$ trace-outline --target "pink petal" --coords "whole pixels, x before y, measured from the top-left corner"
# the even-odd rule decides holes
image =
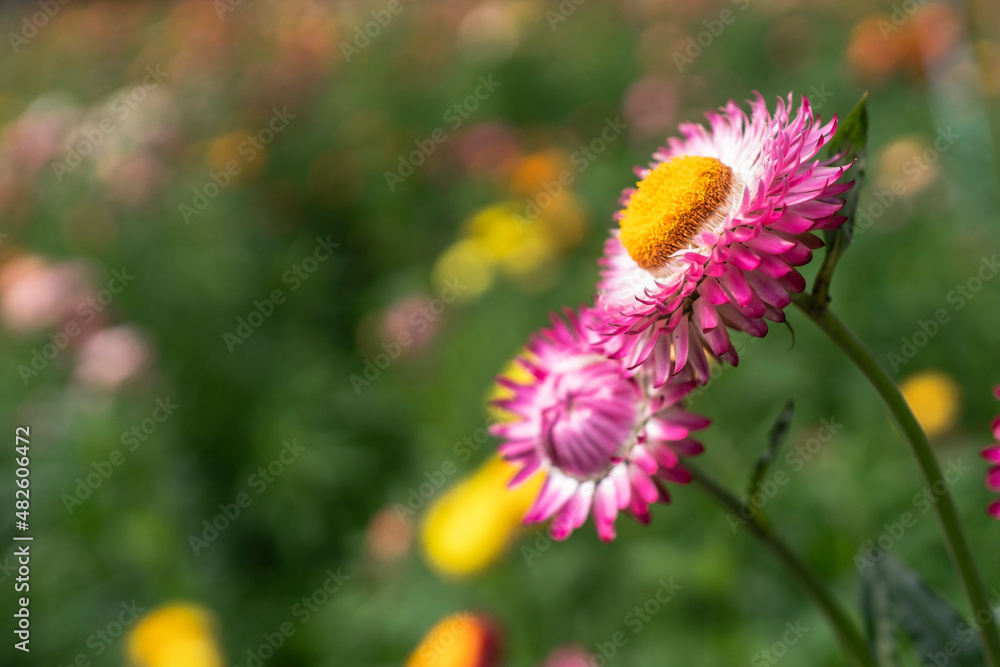
[[[995,518],[1000,519],[1000,499],[991,503],[988,507],[988,513]]]
[[[994,467],[987,472],[985,480],[986,486],[993,491],[1000,491],[1000,467]]]
[[[751,298],[752,292],[748,283],[742,272],[734,267],[718,278],[720,282],[725,289],[733,298],[737,304],[744,306],[748,304]]]
[[[703,331],[710,331],[718,326],[719,320],[718,314],[715,308],[708,299],[702,298],[697,298],[693,304],[693,315],[696,325]]]
[[[646,425],[646,430],[650,439],[660,441],[669,441],[685,439],[688,436],[690,429],[671,420],[655,418],[651,418]]]
[[[560,511],[574,495],[577,491],[579,484],[573,480],[558,473],[552,473],[546,480],[540,493],[524,518],[525,523],[537,523]]]

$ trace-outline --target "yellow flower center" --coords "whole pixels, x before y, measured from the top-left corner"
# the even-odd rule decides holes
[[[735,180],[732,169],[714,158],[699,156],[680,156],[660,164],[638,182],[636,191],[632,194],[620,220],[620,241],[636,263],[645,270],[653,270],[664,266],[671,255],[688,245],[694,236],[725,212],[724,205],[728,202]]]

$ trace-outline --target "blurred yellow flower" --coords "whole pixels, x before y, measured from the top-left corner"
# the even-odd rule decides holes
[[[194,604],[181,602],[166,605],[150,612],[140,620],[129,635],[127,643],[128,660],[131,667],[222,667],[223,661],[216,641],[214,616],[207,609]]]
[[[519,532],[521,521],[535,498],[545,477],[537,473],[515,489],[508,489],[506,485],[517,471],[517,467],[495,456],[468,478],[449,490],[431,506],[422,526],[421,537],[427,561],[438,571],[451,576],[465,576],[478,572],[497,560],[511,541]]]
[[[928,187],[938,176],[940,170],[935,162],[923,157],[930,151],[936,157],[940,151],[936,150],[928,139],[920,135],[907,135],[895,139],[886,144],[876,159],[875,179],[877,187],[884,191],[891,190],[894,196],[909,198]],[[888,195],[883,191],[882,196]]]
[[[479,210],[466,222],[465,226],[469,237],[476,239],[486,251],[493,260],[501,261],[513,254],[524,241],[523,231],[519,226],[512,207],[506,204],[497,204]]]
[[[550,285],[555,277],[556,259],[560,246],[571,245],[582,238],[582,217],[579,212],[579,206],[568,201],[551,208],[558,216],[551,224],[547,218],[531,219],[524,217],[524,210],[519,210],[517,202],[501,202],[476,211],[465,223],[463,238],[450,246],[439,256],[434,269],[434,282],[441,287],[450,280],[469,286],[461,294],[461,298],[474,298],[490,288],[498,271],[514,279],[521,288],[534,292]],[[552,233],[556,229],[563,239],[558,241]]]
[[[464,239],[453,244],[440,255],[433,270],[433,281],[438,289],[443,289],[450,280],[465,286],[458,298],[465,299],[475,298],[490,288],[494,279],[494,268],[492,259],[488,252],[478,240]]]
[[[514,202],[506,202],[481,209],[468,220],[466,227],[469,238],[474,239],[500,269],[512,276],[525,276],[549,266],[556,253],[556,248],[547,225],[534,223],[524,217]]]
[[[901,384],[900,388],[907,402],[921,426],[930,438],[934,438],[946,432],[952,428],[957,418],[961,401],[961,391],[959,386],[951,376],[939,371],[930,370],[916,373],[906,378]]]
[[[444,618],[430,630],[407,660],[406,667],[493,667],[498,664],[498,635],[492,623],[465,611]]]

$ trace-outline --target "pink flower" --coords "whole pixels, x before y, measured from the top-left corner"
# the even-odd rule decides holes
[[[988,471],[986,475],[985,482],[988,489],[995,491],[1000,492],[1000,444],[995,444],[983,450],[982,455],[984,459],[994,464]],[[989,514],[1000,520],[1000,500],[996,500],[988,506],[988,510]],[[997,417],[992,424],[992,432],[993,436],[996,440],[1000,440],[1000,417]],[[1000,400],[1000,384],[994,390],[994,395]]]
[[[593,328],[604,336],[603,351],[633,372],[646,361],[657,387],[689,367],[700,382],[708,381],[707,351],[735,365],[739,360],[727,330],[731,328],[761,338],[768,332],[765,320],[782,323],[791,293],[803,292],[806,280],[793,268],[806,264],[822,242],[811,233],[843,224],[841,196],[853,183],[837,183],[846,170],[816,156],[834,135],[836,120],[821,125],[805,98],[792,118],[793,98],[779,99],[773,116],[759,95],[751,102],[749,117],[732,101],[718,113],[707,113],[709,127],[689,123],[680,125],[681,138],[673,138],[655,154],[651,167],[637,169],[639,183],[623,193],[623,210],[616,215],[620,225],[606,242]]]
[[[582,647],[573,645],[567,645],[558,648],[551,653],[546,659],[543,667],[592,667],[593,663],[593,656]]]
[[[555,517],[549,531],[556,540],[563,540],[584,523],[591,509],[599,537],[607,542],[616,538],[614,524],[620,510],[628,511],[645,524],[650,520],[649,504],[670,501],[664,482],[688,483],[691,474],[681,466],[681,457],[700,454],[704,447],[688,435],[710,424],[707,418],[685,411],[679,401],[697,385],[688,375],[675,376],[669,383],[654,389],[646,372],[625,376],[621,364],[595,351],[593,337],[573,311],[565,310],[568,323],[554,316],[551,327],[534,336],[517,362],[533,376],[530,384],[519,384],[503,376],[497,382],[513,391],[513,397],[496,401],[496,405],[521,417],[518,421],[494,425],[491,431],[503,441],[498,449],[503,457],[522,466],[509,485],[517,486],[541,468],[547,478],[524,523],[536,523]],[[582,311],[581,317],[590,317],[589,311]]]
[[[148,368],[151,362],[152,353],[142,336],[130,326],[117,326],[99,331],[85,341],[80,350],[75,373],[78,380],[91,387],[108,391],[115,391],[124,383],[138,376]]]

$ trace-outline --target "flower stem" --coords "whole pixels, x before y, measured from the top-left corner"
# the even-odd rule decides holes
[[[947,483],[944,478],[927,438],[893,379],[861,340],[824,304],[816,307],[816,302],[799,296],[795,302],[845,353],[865,375],[882,398],[908,442],[920,468],[927,487],[933,490],[938,499],[934,506],[942,527],[951,560],[959,573],[967,596],[971,604],[974,618],[985,609],[993,617],[984,588]],[[1000,667],[1000,640],[995,621],[984,624],[981,631],[985,656],[990,667]]]
[[[819,607],[831,625],[838,640],[853,666],[860,667],[874,667],[874,663],[863,637],[845,610],[824,586],[822,582],[802,563],[789,547],[774,531],[770,524],[761,518],[759,514],[748,511],[746,504],[718,482],[686,461],[685,466],[691,473],[694,481],[722,508],[737,515],[742,519],[747,516],[746,525],[751,534],[783,564],[802,589]]]

